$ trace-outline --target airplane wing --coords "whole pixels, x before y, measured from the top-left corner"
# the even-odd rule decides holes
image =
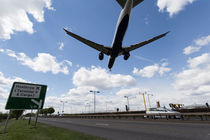
[[[157,36],[153,38],[142,42],[134,45],[132,45],[128,47],[124,47],[123,50],[123,51],[128,52],[129,52],[136,49],[141,47],[152,42],[161,38],[165,36],[169,33],[169,31],[165,33]]]
[[[72,37],[78,40],[91,47],[99,51],[105,53],[103,54],[109,55],[111,51],[111,48],[107,47],[104,46],[91,41],[81,37],[65,29],[64,30],[65,32]]]
[[[116,0],[121,7],[124,8],[124,6],[127,0]]]
[[[139,4],[140,3],[144,1],[145,0],[134,0],[133,3],[133,8]]]

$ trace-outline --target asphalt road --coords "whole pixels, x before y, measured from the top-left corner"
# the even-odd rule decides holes
[[[210,123],[202,122],[190,122],[174,121],[170,121],[164,120],[166,121],[156,120],[110,120],[112,119],[107,120],[99,119],[101,120],[95,119],[86,119],[64,118],[38,118],[40,119],[37,121],[47,124],[76,131],[81,132],[88,134],[102,137],[106,138],[110,140],[210,140]]]

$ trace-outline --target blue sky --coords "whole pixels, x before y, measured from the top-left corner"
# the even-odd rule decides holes
[[[6,1],[0,0],[0,71],[0,111],[5,111],[4,108],[11,86],[14,81],[22,81],[48,85],[48,89],[45,107],[54,106],[57,111],[61,111],[61,100],[67,101],[66,105],[66,112],[81,112],[87,111],[85,107],[89,103],[92,109],[93,96],[88,90],[98,90],[102,92],[97,95],[97,111],[104,111],[106,102],[110,104],[109,110],[113,110],[118,107],[123,110],[126,103],[125,95],[129,96],[132,110],[136,110],[143,109],[143,102],[142,97],[137,93],[146,91],[152,95],[151,100],[152,104],[155,105],[155,101],[160,100],[163,106],[172,103],[182,103],[186,105],[195,103],[200,104],[210,101],[210,79],[209,75],[210,67],[210,33],[209,0],[146,0],[132,10],[130,23],[123,42],[123,46],[127,46],[138,43],[165,32],[171,31],[166,37],[147,45],[132,52],[128,61],[124,61],[122,56],[118,57],[110,73],[107,67],[108,59],[106,55],[103,61],[98,60],[98,52],[65,34],[62,28],[67,28],[73,32],[95,42],[109,46],[111,45],[116,25],[121,8],[115,0],[79,0],[75,1],[71,0],[39,0]]]

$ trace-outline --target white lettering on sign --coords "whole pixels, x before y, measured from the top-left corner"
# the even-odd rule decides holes
[[[42,86],[34,85],[19,84],[15,84],[12,92],[11,97],[27,98],[38,98],[40,97],[41,87]]]

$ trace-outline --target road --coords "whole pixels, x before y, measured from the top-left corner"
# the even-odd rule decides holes
[[[109,140],[210,140],[210,122],[191,122],[159,120],[114,120],[110,119],[106,120],[100,119],[87,119],[65,118],[39,118],[39,122],[67,129],[85,133],[91,135],[103,137]]]

